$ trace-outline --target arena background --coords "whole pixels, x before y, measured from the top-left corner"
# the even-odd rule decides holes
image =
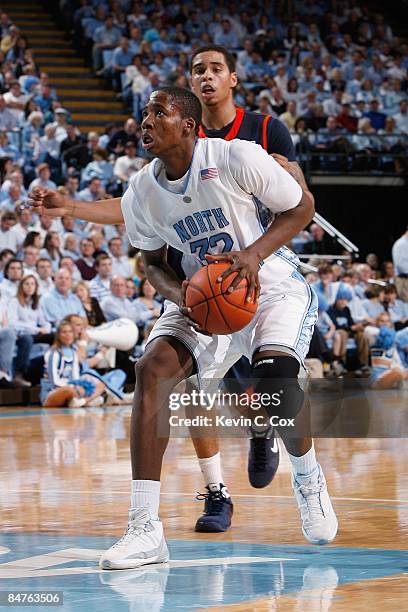
[[[207,0],[175,4],[160,1],[101,0],[9,1],[0,4],[0,212],[1,323],[0,334],[0,509],[2,536],[0,550],[0,606],[6,590],[64,591],[64,610],[136,611],[209,609],[252,610],[391,610],[407,608],[404,575],[407,525],[406,430],[407,385],[382,391],[371,389],[374,350],[386,360],[389,372],[398,358],[399,384],[408,372],[408,333],[407,273],[400,263],[408,254],[391,256],[394,243],[407,233],[407,1],[311,0],[237,3]],[[246,440],[222,440],[222,450],[236,507],[232,532],[203,538],[193,532],[194,520],[201,510],[190,494],[202,486],[194,452],[189,440],[173,439],[165,460],[162,510],[172,553],[171,566],[138,572],[99,572],[97,557],[121,533],[128,506],[130,405],[135,362],[143,353],[144,343],[161,307],[160,296],[139,294],[144,275],[137,252],[128,245],[123,228],[56,221],[50,226],[29,213],[28,192],[33,181],[89,201],[122,195],[131,174],[142,166],[144,155],[139,142],[140,110],[152,89],[167,82],[187,87],[189,53],[208,40],[224,44],[238,56],[240,81],[236,97],[237,105],[287,120],[299,160],[316,200],[316,223],[324,230],[323,239],[310,227],[292,242],[308,281],[335,301],[338,290],[351,292],[352,313],[365,329],[367,363],[354,337],[348,338],[343,362],[333,358],[332,344],[310,355],[310,376],[326,384],[351,385],[351,413],[368,398],[379,415],[391,415],[389,429],[377,430],[364,421],[364,436],[316,441],[340,522],[339,536],[330,547],[305,546],[289,487],[289,460],[283,452],[278,474],[271,487],[259,495],[246,483]],[[84,279],[101,308],[76,324],[76,340],[85,344],[101,376],[122,370],[127,380],[116,395],[105,390],[100,403],[49,410],[40,408],[40,386],[45,354],[63,317],[44,304],[61,266],[73,276],[75,286]],[[126,281],[125,311],[136,322],[140,339],[134,349],[109,352],[86,336],[85,327],[121,316],[109,307],[111,271],[95,280],[95,253],[106,262],[105,253]],[[52,274],[39,280],[46,321],[23,327],[16,295],[22,277],[39,274],[38,259],[51,261]],[[124,35],[131,36],[131,23],[135,24],[131,52],[115,51]],[[12,279],[5,265],[11,257],[18,272]],[[297,104],[295,117],[283,117],[294,100]],[[125,71],[133,56],[140,56],[134,71]],[[355,83],[355,67],[363,66],[363,78]],[[119,239],[118,254],[111,251],[108,241]],[[103,29],[109,14],[113,18],[108,34]],[[285,84],[293,77],[298,82],[290,92]],[[332,131],[326,124],[330,116],[336,121]],[[387,324],[379,323],[381,315],[389,316]],[[116,57],[124,71],[112,66]],[[323,292],[322,277],[330,278]],[[83,239],[89,246],[78,252]],[[134,142],[136,155],[126,145]]]

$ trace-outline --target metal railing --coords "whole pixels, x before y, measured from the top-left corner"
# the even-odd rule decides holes
[[[330,135],[320,131],[314,132],[310,131],[300,134],[292,133],[299,161],[305,173],[306,177],[310,179],[313,174],[338,175],[351,174],[369,176],[393,176],[408,177],[408,134],[351,134],[342,130]]]

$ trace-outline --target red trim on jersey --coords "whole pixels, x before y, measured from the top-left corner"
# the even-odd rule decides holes
[[[237,135],[243,121],[245,113],[244,109],[237,107],[236,110],[236,115],[231,128],[223,139],[228,141],[234,139]],[[200,124],[198,135],[201,138],[205,138],[206,135],[202,126]]]
[[[270,115],[266,115],[263,121],[262,128],[262,147],[267,151],[268,146],[267,137],[267,129],[268,123],[271,118],[271,116]]]

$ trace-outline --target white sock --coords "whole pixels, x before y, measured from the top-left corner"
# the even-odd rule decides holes
[[[198,461],[203,477],[205,487],[210,484],[217,484],[224,483],[222,474],[221,465],[221,461],[220,452],[211,457],[207,458],[199,458]]]
[[[161,484],[160,481],[150,480],[132,480],[131,507],[132,509],[139,508],[145,508],[149,510],[150,515],[153,520],[157,520],[160,501],[160,488]]]
[[[289,458],[291,462],[292,466],[292,470],[295,475],[303,476],[307,476],[311,475],[313,471],[317,468],[317,463],[313,441],[312,446],[310,450],[304,455],[299,457],[289,454]]]

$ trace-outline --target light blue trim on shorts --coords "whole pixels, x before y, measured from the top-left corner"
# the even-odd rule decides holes
[[[303,283],[307,288],[309,296],[308,303],[303,316],[294,345],[294,349],[301,358],[303,362],[306,357],[309,347],[317,317],[318,305],[318,298],[315,292],[305,280],[303,276],[298,271],[294,271],[291,276],[291,277],[296,279]]]

